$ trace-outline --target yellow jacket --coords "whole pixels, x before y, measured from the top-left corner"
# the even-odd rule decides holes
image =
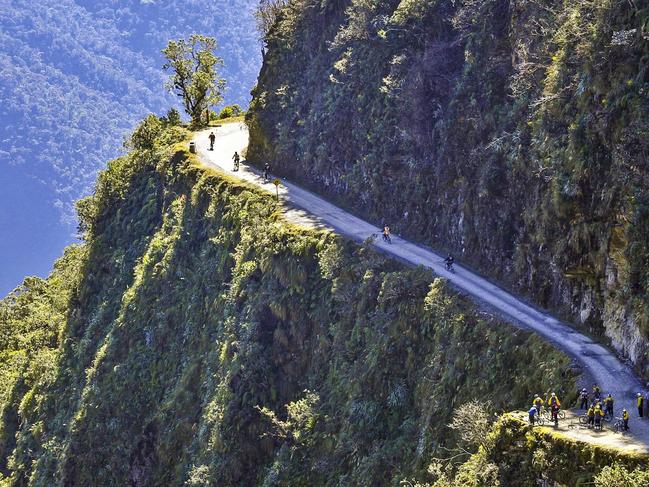
[[[637,399],[637,406],[640,407],[643,405],[643,398],[642,396],[638,396]]]
[[[550,397],[547,402],[548,406],[552,406],[553,402],[554,400],[555,402],[557,407],[560,407],[561,405],[558,397],[556,396],[552,397]]]
[[[627,420],[629,419],[629,415],[628,411],[624,411],[622,417],[623,420]]]
[[[595,415],[600,415],[602,417],[606,416],[605,415],[604,411],[600,408],[596,408],[595,411]]]

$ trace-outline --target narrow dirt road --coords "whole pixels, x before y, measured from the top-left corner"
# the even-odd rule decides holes
[[[585,374],[601,386],[603,392],[612,394],[616,399],[616,414],[619,415],[623,407],[630,411],[632,429],[635,440],[649,446],[649,418],[638,419],[635,397],[638,392],[644,392],[641,382],[629,366],[620,361],[613,352],[545,312],[538,310],[511,294],[476,274],[460,266],[452,273],[445,269],[443,257],[432,250],[393,235],[392,245],[376,238],[374,245],[380,250],[406,263],[428,267],[458,288],[493,309],[516,326],[533,331],[577,361],[584,370]],[[287,207],[286,219],[298,224],[328,228],[359,242],[380,234],[380,229],[288,181],[282,180],[279,192],[281,198]],[[200,158],[205,164],[252,183],[275,194],[275,186],[270,182],[265,182],[257,169],[241,164],[239,172],[233,172],[232,156],[236,150],[240,152],[248,145],[248,130],[242,123],[232,123],[197,133],[195,140]],[[217,137],[214,151],[210,151],[208,136],[212,129]]]

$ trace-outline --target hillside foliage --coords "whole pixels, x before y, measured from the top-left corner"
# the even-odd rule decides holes
[[[555,390],[569,401],[575,387],[569,360],[529,333],[518,330],[479,312],[424,268],[407,269],[329,232],[293,227],[282,220],[280,207],[270,195],[199,166],[183,148],[189,135],[180,127],[167,127],[148,118],[142,125],[148,143],[134,145],[132,153],[111,162],[99,177],[94,195],[78,203],[84,243],[67,251],[47,280],[31,279],[1,303],[3,349],[0,362],[2,421],[0,425],[0,486],[51,486],[366,485],[393,485],[408,476],[424,475],[432,455],[459,442],[460,433],[448,427],[455,408],[476,398],[492,401],[492,413],[526,406],[533,392]]]
[[[247,120],[252,133],[248,158],[260,164],[269,160],[274,170],[331,197],[378,223],[388,223],[395,231],[453,253],[466,262],[607,340],[649,377],[649,108],[649,5],[646,1],[590,0],[457,0],[294,0],[283,7],[265,38],[268,48]]]

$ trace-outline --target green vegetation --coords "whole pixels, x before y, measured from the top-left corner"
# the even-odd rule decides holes
[[[527,405],[533,393],[551,389],[569,397],[575,389],[569,360],[531,334],[510,327],[475,310],[426,269],[407,269],[330,233],[294,227],[282,221],[281,209],[270,195],[199,166],[183,148],[189,135],[185,129],[147,118],[133,136],[133,152],[110,163],[98,179],[95,194],[78,204],[85,244],[69,249],[46,281],[31,280],[1,303],[3,329],[2,402],[0,486],[247,485],[392,485],[405,477],[424,476],[431,458],[458,444],[463,434],[448,427],[454,408],[471,400],[492,401],[495,412]]]
[[[532,428],[521,420],[505,415],[496,422],[480,443],[475,445],[470,456],[464,457],[464,461],[450,460],[437,460],[430,464],[425,475],[418,480],[407,480],[400,484],[421,487],[496,487],[500,486],[535,487],[542,481],[570,486],[620,487],[625,486],[633,487],[644,485],[649,477],[646,468],[648,459],[646,455],[625,454],[577,442]]]
[[[61,339],[61,335],[69,309],[69,301],[80,280],[85,251],[84,246],[70,246],[55,264],[52,274],[46,280],[35,277],[26,278],[22,284],[0,302],[0,472],[6,472],[8,459],[15,445],[15,436],[21,418],[30,402],[43,400],[40,392],[51,384],[55,377]]]
[[[252,139],[247,158],[259,164],[269,161],[277,172],[322,192],[378,223],[385,221],[397,232],[454,252],[468,263],[580,324],[585,330],[608,340],[649,378],[649,99],[649,9],[643,2],[574,0],[484,1],[345,0],[339,1],[301,0],[278,5],[263,33],[267,51],[247,119]]]
[[[191,117],[193,127],[199,127],[204,124],[205,115],[208,109],[222,101],[225,87],[225,80],[218,75],[217,67],[223,64],[223,60],[215,55],[216,42],[214,38],[193,34],[186,40],[169,41],[167,47],[161,51],[166,57],[167,61],[163,68],[171,71],[170,78],[166,86],[169,91],[182,98],[183,105],[187,114]]]
[[[229,105],[224,107],[219,113],[217,118],[221,120],[236,117],[240,117],[245,114],[238,104],[233,105]]]

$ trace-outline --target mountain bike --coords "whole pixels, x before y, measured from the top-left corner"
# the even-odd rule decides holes
[[[546,421],[545,418],[537,413],[535,416],[535,421],[534,425],[542,426],[544,425]]]
[[[626,434],[627,432],[624,427],[624,423],[622,417],[617,417],[619,418],[615,418],[615,422],[614,422],[612,427],[614,431],[619,433]]]
[[[541,411],[541,415],[543,415],[547,421],[551,422],[553,420],[551,411],[544,407],[542,407]],[[563,420],[567,419],[566,418],[566,414],[564,410],[560,409],[558,413],[558,419]]]

